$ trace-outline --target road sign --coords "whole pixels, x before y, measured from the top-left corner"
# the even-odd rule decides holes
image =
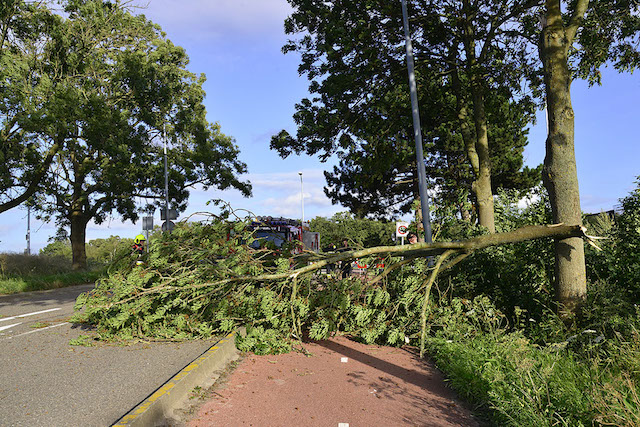
[[[142,218],[143,221],[143,225],[142,229],[145,230],[153,230],[153,216],[146,216]]]
[[[407,222],[402,222],[398,221],[397,223],[396,221],[396,237],[406,237],[409,232],[409,223]]]
[[[166,231],[168,230],[170,231],[174,229],[175,227],[175,223],[171,221],[164,221],[161,227],[162,231]]]
[[[178,215],[177,210],[175,209],[169,209],[169,220],[173,220],[177,219]],[[161,220],[166,220],[166,209],[161,209]]]

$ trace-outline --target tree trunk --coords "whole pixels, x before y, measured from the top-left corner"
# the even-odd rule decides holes
[[[479,224],[487,228],[491,233],[495,233],[494,205],[491,184],[491,165],[489,152],[488,131],[484,97],[484,90],[481,78],[481,68],[477,61],[476,52],[475,33],[471,22],[472,18],[471,6],[468,1],[464,1],[465,19],[463,30],[463,43],[466,55],[466,69],[470,76],[471,90],[473,101],[473,116],[475,128],[475,148],[478,158],[478,174],[474,183],[474,189],[477,199]]]
[[[474,179],[472,186],[472,191],[478,204],[481,197],[478,193],[479,186],[478,181],[480,174],[480,164],[478,154],[476,148],[476,142],[468,122],[469,116],[467,106],[467,101],[464,97],[457,69],[452,72],[452,84],[456,99],[457,116],[467,158],[472,168]],[[471,216],[469,212],[461,209],[462,218],[467,221],[471,221]]]
[[[425,242],[425,235],[424,228],[422,211],[421,206],[421,199],[419,195],[414,198],[418,202],[415,216],[416,224],[416,234],[419,242],[421,243]]]
[[[574,114],[571,103],[570,90],[571,78],[568,66],[568,52],[573,39],[563,24],[559,0],[547,0],[546,25],[542,32],[540,47],[540,56],[543,63],[548,116],[548,133],[543,170],[543,181],[549,194],[554,222],[570,225],[582,225],[581,213],[574,145]],[[556,299],[560,303],[559,314],[566,319],[577,313],[586,296],[586,278],[583,239],[574,237],[555,240],[555,249]]]
[[[486,116],[484,104],[484,97],[479,87],[473,88],[474,84],[472,84],[472,91],[474,99],[474,119],[476,130],[476,150],[478,155],[479,165],[479,174],[475,183],[476,188],[475,190],[478,201],[478,208],[479,224],[487,228],[491,233],[495,233],[494,203],[491,185],[491,170]]]
[[[85,244],[86,238],[86,230],[87,220],[85,219],[82,211],[73,211],[70,218],[71,230],[70,238],[72,249],[72,270],[83,270],[87,268],[87,261]]]

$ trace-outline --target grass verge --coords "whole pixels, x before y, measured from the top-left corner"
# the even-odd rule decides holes
[[[11,294],[42,290],[56,289],[64,287],[89,283],[94,282],[104,274],[100,269],[99,271],[89,271],[61,273],[46,275],[41,274],[18,277],[0,277],[0,294]]]
[[[605,361],[594,358],[583,358],[566,349],[558,350],[548,347],[540,347],[533,344],[519,332],[511,333],[482,333],[464,340],[454,341],[441,338],[430,338],[427,343],[428,352],[448,378],[453,388],[463,397],[477,408],[480,414],[487,418],[491,425],[510,426],[572,426],[615,425],[640,426],[640,400],[638,396],[639,388],[633,371],[625,368],[636,349],[634,343],[621,343],[618,354]]]

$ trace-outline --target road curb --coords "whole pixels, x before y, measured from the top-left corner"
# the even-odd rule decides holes
[[[200,356],[170,379],[115,423],[112,427],[123,426],[130,426],[135,427],[142,426],[147,427],[162,424],[163,420],[170,418],[172,409],[185,399],[190,391],[207,380],[217,370],[222,368],[239,353],[235,346],[235,338],[239,331],[234,331],[217,342]]]

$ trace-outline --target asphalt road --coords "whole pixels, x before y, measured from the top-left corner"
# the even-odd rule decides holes
[[[129,346],[101,344],[91,347],[69,346],[69,340],[88,333],[79,326],[70,324],[68,320],[73,313],[73,305],[78,294],[92,289],[94,285],[83,285],[50,291],[36,292],[0,297],[0,426],[106,426],[112,424],[189,363],[198,357],[212,345],[212,341],[200,341],[185,343],[140,343]]]

